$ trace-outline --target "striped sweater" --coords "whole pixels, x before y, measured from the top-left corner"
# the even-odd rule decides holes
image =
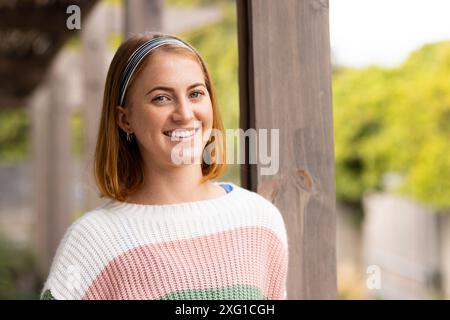
[[[288,260],[288,243],[284,221],[278,209],[270,202],[258,194],[228,182],[231,190],[225,195],[212,199],[168,205],[142,205],[109,200],[103,205],[77,219],[67,230],[57,249],[50,271],[41,293],[41,299],[248,299],[286,299],[286,284]]]

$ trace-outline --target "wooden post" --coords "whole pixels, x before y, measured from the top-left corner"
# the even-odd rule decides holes
[[[38,271],[41,277],[45,277],[48,272],[53,257],[56,251],[57,247],[72,219],[73,209],[72,197],[73,193],[72,182],[70,115],[71,111],[68,102],[68,75],[65,70],[64,52],[61,52],[55,60],[45,84],[37,90],[30,102],[32,122],[33,181],[34,185],[35,231],[34,235],[38,261]]]
[[[249,128],[264,129],[279,128],[279,172],[275,175],[261,175],[261,165],[243,165],[241,179],[242,185],[263,195],[275,204],[282,213],[288,230],[289,253],[288,299],[337,299],[335,239],[336,235],[333,124],[331,96],[331,72],[328,15],[328,0],[285,0],[281,1],[261,0],[237,1],[238,19],[241,129],[245,130]]]
[[[46,151],[51,147],[48,143],[49,133],[49,129],[48,116],[50,111],[49,92],[48,84],[45,83],[35,90],[29,101],[28,109],[30,113],[31,122],[32,156],[33,202],[34,216],[33,241],[37,259],[38,273],[42,279],[49,268],[50,255],[49,218],[49,211],[47,210],[49,206],[49,198],[48,193],[49,185],[48,174],[49,166],[47,165],[50,152]]]
[[[125,38],[128,38],[135,34],[141,33],[145,33],[145,31],[161,31],[162,25],[162,20],[163,0],[131,0],[125,1]]]
[[[82,108],[84,131],[84,163],[83,167],[84,195],[84,203],[85,211],[94,209],[103,202],[99,195],[94,179],[93,163],[99,125],[102,109],[102,105],[105,81],[109,62],[108,47],[109,28],[113,27],[108,20],[111,7],[104,3],[99,3],[93,10],[82,28],[81,39],[83,75],[84,101]]]

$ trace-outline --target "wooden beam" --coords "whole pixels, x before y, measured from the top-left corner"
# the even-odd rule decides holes
[[[22,65],[18,63],[9,65],[3,69],[0,67],[2,77],[0,79],[0,97],[8,96],[20,98],[24,98],[42,81],[43,81],[49,67],[49,61],[42,64],[31,64],[26,62]],[[18,75],[24,75],[23,77],[19,77]]]
[[[83,179],[84,201],[84,211],[92,210],[101,204],[102,201],[98,194],[98,190],[95,184],[93,166],[94,156],[101,114],[105,82],[109,61],[108,39],[110,34],[111,22],[109,21],[111,6],[104,3],[99,3],[94,9],[82,30],[82,34],[81,38],[82,44],[82,54],[84,101],[82,108],[84,131]]]
[[[35,94],[30,104],[32,117],[33,172],[34,190],[34,206],[36,214],[35,234],[38,262],[38,270],[41,277],[45,277],[48,272],[57,248],[65,232],[72,220],[72,197],[73,193],[71,177],[71,150],[70,109],[67,103],[68,87],[67,79],[69,75],[65,72],[66,66],[63,54],[60,54],[53,65],[46,82]]]
[[[161,31],[162,27],[162,20],[163,0],[125,0],[125,30],[124,28],[125,38],[129,38],[133,35],[141,33],[145,33],[145,31]]]
[[[51,232],[49,224],[48,208],[49,208],[48,186],[49,166],[47,165],[50,152],[46,149],[50,148],[48,141],[50,135],[48,131],[49,126],[50,100],[50,92],[47,84],[43,84],[35,91],[29,100],[28,108],[31,118],[31,138],[33,166],[32,175],[33,173],[33,201],[34,217],[33,242],[37,260],[37,269],[39,276],[43,279],[46,273],[49,269],[49,261],[52,259],[50,249],[50,239],[49,235]]]
[[[248,5],[242,1],[237,1],[238,43],[239,67],[238,71],[239,77],[240,119],[239,120],[240,128],[246,130],[249,128],[255,128],[255,114],[252,106],[254,106],[253,69],[252,57],[249,56],[251,52],[250,44],[252,43],[250,39],[251,34],[251,26],[248,22]],[[256,191],[257,187],[257,165],[247,163],[242,165],[240,173],[241,186],[250,190]],[[247,146],[244,150],[245,159],[249,159],[249,149]]]
[[[3,42],[0,52],[0,91],[0,108],[11,107],[2,103],[4,97],[8,98],[5,100],[22,99],[30,95],[35,88],[42,82],[52,62],[69,37],[77,34],[77,30],[67,30],[66,22],[69,15],[65,12],[68,6],[74,4],[80,6],[82,23],[98,0],[81,0],[75,1],[63,0],[61,1],[46,1],[42,2],[20,1],[0,6],[0,36]],[[46,43],[51,45],[46,47]]]
[[[28,97],[32,92],[44,79],[50,66],[58,51],[60,50],[65,39],[54,37],[52,39],[52,44],[43,55],[36,55],[27,53],[24,57],[12,56],[12,53],[0,52],[0,96],[21,99]],[[8,105],[0,104],[0,108],[9,107]]]
[[[0,110],[15,110],[19,108],[23,108],[27,107],[28,102],[26,101],[29,99],[8,96],[4,96],[0,94]]]
[[[0,30],[12,30],[21,31],[38,30],[45,33],[54,34],[67,33],[66,22],[69,15],[65,13],[65,8],[58,8],[58,11],[52,10],[47,12],[43,10],[40,11],[36,10],[30,11],[8,10],[8,12],[0,11]]]
[[[336,240],[334,149],[331,92],[331,72],[328,15],[328,0],[285,0],[281,1],[261,0],[237,1],[238,20],[240,84],[241,122],[242,129],[279,129],[279,172],[274,175],[261,175],[261,164],[254,170],[248,165],[243,166],[242,179],[247,187],[258,192],[274,203],[282,212],[288,232],[289,250],[288,299],[337,299],[335,238]]]
[[[42,1],[42,4],[30,2],[31,1],[22,1],[15,6],[11,6],[0,7],[0,30],[8,29],[25,30],[38,30],[48,32],[52,34],[59,33],[71,33],[66,27],[66,22],[69,15],[66,11],[70,5],[79,5],[83,20],[86,14],[91,10],[98,0],[80,0],[76,1],[64,0],[62,1]]]

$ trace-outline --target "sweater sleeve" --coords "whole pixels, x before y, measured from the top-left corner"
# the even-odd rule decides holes
[[[88,229],[82,224],[83,217],[73,223],[66,231],[57,249],[51,265],[50,271],[39,296],[41,300],[81,300],[86,287],[90,283],[89,266],[89,261],[93,259],[92,254],[88,253],[92,250],[85,250],[89,244],[90,240]]]
[[[284,247],[286,258],[286,270],[285,279],[283,287],[284,292],[283,293],[283,300],[287,300],[288,299],[287,294],[287,277],[289,258],[289,254],[288,237],[285,225],[284,220],[285,219],[281,218],[283,222],[283,227],[285,238],[285,247]],[[281,212],[280,215],[281,217]]]
[[[270,218],[272,222],[272,227],[277,237],[277,244],[271,247],[272,252],[271,255],[274,259],[271,263],[275,266],[271,269],[278,270],[275,275],[274,273],[271,280],[274,299],[287,300],[287,279],[289,255],[288,250],[288,237],[284,220],[280,210],[268,200],[264,200],[265,206],[268,210]]]
[[[289,257],[288,242],[288,238],[284,220],[281,214],[277,209],[280,219],[281,228],[283,231],[283,235],[284,237],[282,241],[283,241],[283,254],[285,258],[283,260],[283,265],[281,269],[284,270],[282,286],[283,293],[282,294],[282,300],[287,300],[287,279],[288,267]]]

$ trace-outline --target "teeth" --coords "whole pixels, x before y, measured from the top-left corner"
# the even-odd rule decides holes
[[[172,137],[183,138],[191,136],[195,133],[195,130],[185,131],[187,130],[181,131],[182,130],[178,130],[176,131],[166,132],[164,133],[170,137]]]

